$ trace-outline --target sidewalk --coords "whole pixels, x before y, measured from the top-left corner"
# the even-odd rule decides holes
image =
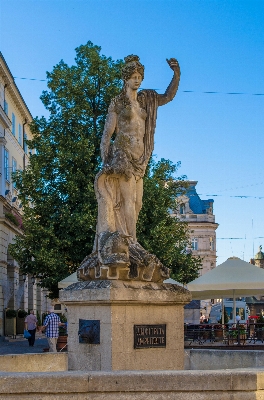
[[[5,340],[1,340],[3,338],[0,338],[0,351],[0,355],[13,354],[37,353],[43,353],[43,349],[49,347],[48,342],[45,336],[43,335],[36,335],[36,338],[35,343],[33,347],[29,347],[28,340],[23,337],[23,335],[17,335],[15,340],[10,337],[6,337]]]

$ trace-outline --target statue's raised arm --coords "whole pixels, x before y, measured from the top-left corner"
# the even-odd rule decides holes
[[[166,60],[170,67],[174,72],[173,78],[172,79],[165,93],[163,94],[159,94],[158,97],[158,105],[161,106],[166,104],[174,98],[176,94],[179,85],[180,77],[180,69],[178,61],[174,58],[169,58],[171,59],[166,59]]]

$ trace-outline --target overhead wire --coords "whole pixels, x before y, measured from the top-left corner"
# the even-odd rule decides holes
[[[238,95],[249,95],[260,96],[264,96],[264,93],[254,93],[236,92],[228,92],[210,91],[203,91],[187,90],[183,90],[180,92],[185,93],[195,93],[214,94],[219,94]],[[17,77],[15,76],[12,78],[17,79],[25,80],[38,81],[45,82],[48,80],[46,79],[31,78],[23,77]],[[158,90],[160,89],[156,89],[154,90]]]

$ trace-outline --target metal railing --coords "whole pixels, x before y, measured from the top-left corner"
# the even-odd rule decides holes
[[[264,323],[251,323],[249,324],[227,324],[223,325],[221,324],[202,324],[196,325],[186,324],[184,327],[184,339],[189,345],[196,344],[200,345],[214,343],[216,346],[217,344],[221,345],[239,345],[254,344],[258,342],[262,344],[264,343]]]

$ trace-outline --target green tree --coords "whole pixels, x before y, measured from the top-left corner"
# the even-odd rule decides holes
[[[29,147],[37,150],[30,158],[30,165],[23,171],[16,173],[14,177],[24,209],[23,225],[24,235],[16,238],[15,243],[10,246],[10,253],[18,262],[23,272],[33,274],[41,279],[41,286],[47,288],[55,298],[58,294],[57,282],[75,271],[85,256],[91,253],[94,239],[97,213],[97,205],[93,186],[95,176],[99,169],[101,161],[99,151],[104,122],[111,99],[119,93],[122,85],[121,76],[122,60],[115,61],[100,54],[101,48],[89,42],[76,49],[75,65],[69,66],[63,61],[56,65],[51,73],[47,73],[49,90],[43,92],[41,99],[50,114],[49,118],[35,118],[31,125],[33,140],[28,142]],[[167,161],[156,163],[152,159],[145,178],[144,195],[144,202],[138,225],[138,240],[144,247],[158,256],[164,264],[172,268],[172,276],[185,283],[196,277],[199,262],[185,251],[189,239],[187,225],[179,222],[168,215],[168,209],[175,206],[175,199],[181,184],[173,182],[173,174],[178,167]]]
[[[198,277],[202,262],[201,258],[193,255],[190,248],[190,231],[186,222],[182,222],[175,217],[171,217],[169,211],[174,210],[177,206],[177,196],[185,192],[187,185],[184,181],[185,176],[179,177],[174,176],[181,163],[179,161],[175,166],[171,161],[162,159],[158,162],[154,162],[153,157],[150,162],[144,178],[144,185],[143,206],[139,216],[139,220],[137,226],[137,236],[138,240],[141,245],[159,258],[163,264],[171,269],[171,277],[184,284],[185,284]]]
[[[93,186],[94,178],[100,167],[99,145],[107,110],[111,99],[119,93],[122,85],[121,74],[122,60],[115,61],[100,54],[101,48],[89,42],[76,49],[75,65],[69,66],[63,61],[56,65],[51,73],[47,73],[49,91],[43,92],[41,99],[50,114],[49,119],[36,117],[31,125],[33,140],[28,142],[29,147],[37,152],[30,157],[30,166],[24,171],[16,173],[15,180],[24,209],[24,236],[17,237],[15,243],[10,246],[10,252],[19,263],[24,272],[41,276],[42,286],[48,288],[55,297],[58,291],[57,282],[76,270],[82,260],[92,249],[96,225],[97,205]]]

